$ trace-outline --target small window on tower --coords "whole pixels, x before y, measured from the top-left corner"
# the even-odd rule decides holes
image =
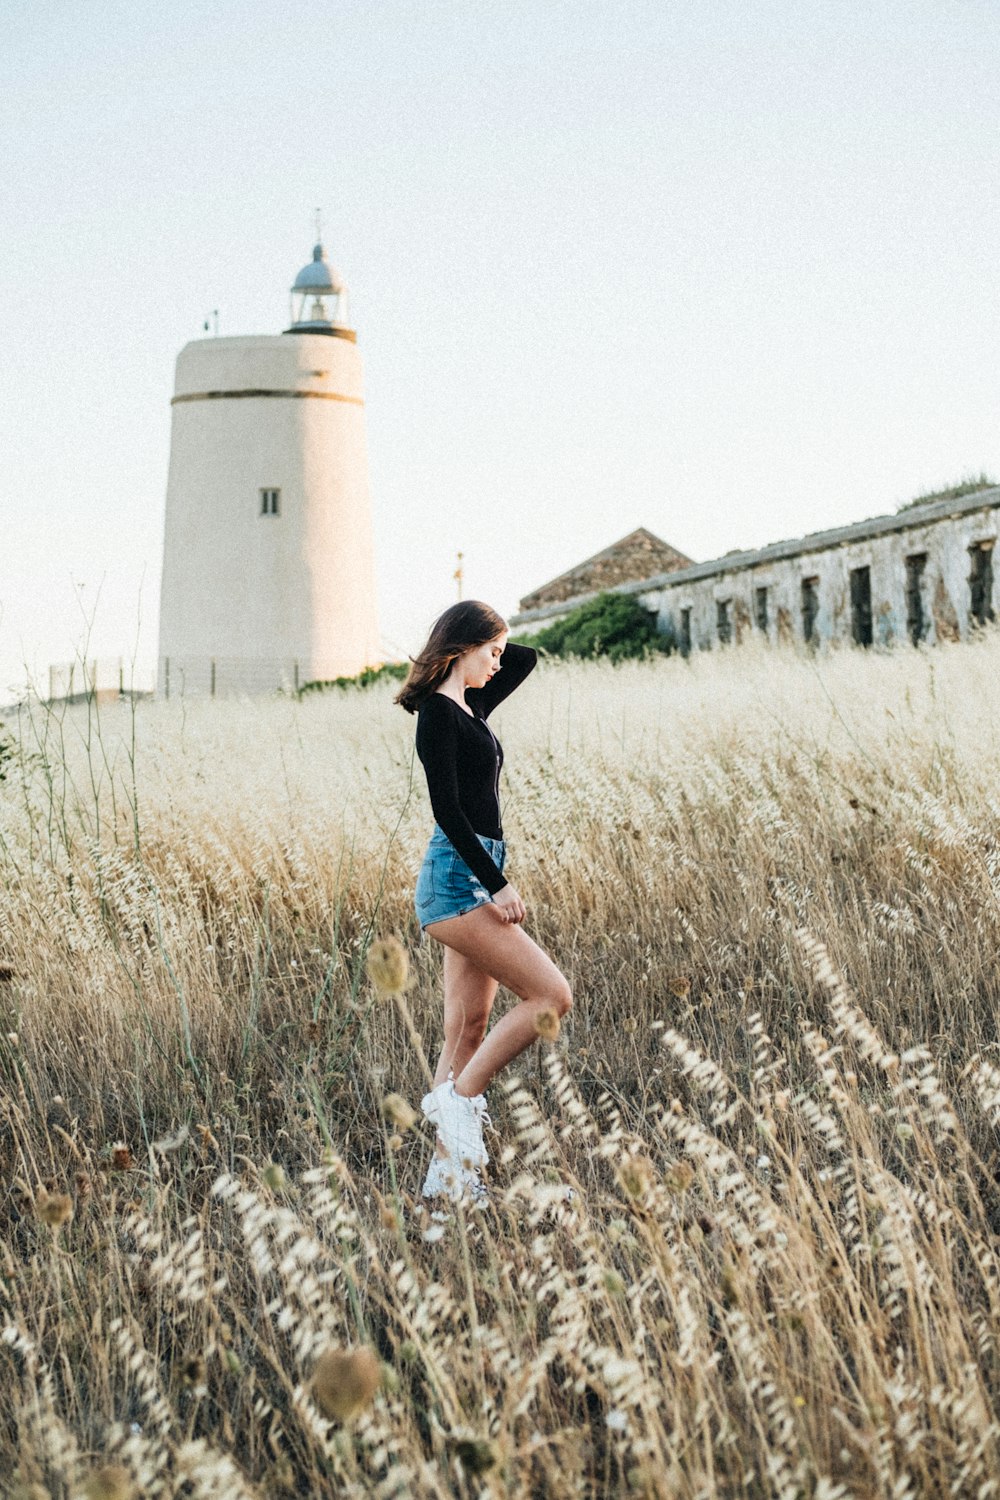
[[[265,488],[260,490],[261,504],[260,515],[278,515],[280,507],[280,489],[274,488]]]

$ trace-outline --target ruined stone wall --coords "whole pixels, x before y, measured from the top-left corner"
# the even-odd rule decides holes
[[[975,613],[1000,615],[1000,555],[993,559],[1000,512],[995,503],[976,510],[883,535],[870,536],[810,551],[807,544],[796,555],[726,570],[723,560],[709,577],[657,581],[657,586],[639,594],[646,607],[657,614],[659,627],[691,650],[705,649],[761,632],[771,641],[805,639],[807,602],[803,581],[813,579],[813,638],[819,647],[830,642],[888,645],[917,637],[928,642],[965,639],[976,626]],[[864,599],[852,598],[851,573],[868,568],[870,603],[867,641]],[[918,579],[912,564],[908,575],[907,558],[927,557]],[[766,623],[762,622],[760,590],[765,590]],[[976,561],[970,548],[988,555]],[[988,585],[988,597],[982,594],[983,578]],[[978,571],[979,585],[971,580]]]

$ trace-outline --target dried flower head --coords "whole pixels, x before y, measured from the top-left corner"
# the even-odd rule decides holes
[[[682,1160],[673,1163],[664,1174],[664,1184],[670,1193],[681,1194],[687,1191],[694,1178],[694,1168],[690,1162]]]
[[[136,1492],[132,1478],[124,1467],[118,1464],[107,1464],[93,1471],[84,1486],[84,1493],[88,1500],[132,1500]]]
[[[419,1118],[418,1114],[404,1098],[396,1092],[388,1095],[383,1099],[382,1108],[385,1118],[396,1127],[398,1131],[403,1132],[412,1127]]]
[[[547,1041],[553,1042],[557,1039],[560,1029],[560,1021],[557,1012],[552,1007],[545,1007],[535,1016],[534,1028],[538,1036]]]
[[[112,1145],[111,1152],[111,1164],[114,1171],[126,1171],[134,1169],[136,1165],[135,1159],[129,1147],[123,1142],[117,1142]]]
[[[683,999],[687,998],[691,990],[691,979],[685,976],[674,976],[668,982],[668,989],[672,995],[679,999]]]
[[[315,1019],[311,1019],[304,1025],[304,1033],[307,1041],[311,1046],[319,1042],[321,1034],[321,1027],[319,1021]]]
[[[35,1203],[37,1215],[41,1221],[56,1230],[71,1220],[73,1215],[73,1205],[71,1197],[64,1193],[53,1193],[41,1187],[36,1195]]]
[[[201,1385],[205,1379],[206,1368],[204,1359],[200,1356],[192,1356],[183,1363],[181,1371],[183,1382],[189,1386]]]
[[[622,1163],[618,1173],[619,1182],[628,1196],[636,1200],[644,1198],[652,1185],[654,1178],[654,1173],[652,1165],[648,1158],[640,1156],[632,1156]]]
[[[401,994],[407,989],[409,966],[407,952],[395,935],[375,940],[369,949],[366,961],[366,973],[378,994],[387,997]]]
[[[310,1384],[312,1398],[323,1414],[331,1420],[349,1421],[371,1403],[380,1383],[380,1366],[377,1358],[370,1348],[359,1346],[350,1349],[332,1348],[326,1350],[317,1361]]]
[[[499,1460],[499,1451],[495,1442],[488,1439],[474,1438],[451,1439],[450,1446],[466,1471],[473,1475],[481,1475],[495,1467]]]
[[[280,1165],[269,1161],[262,1171],[262,1180],[266,1187],[273,1192],[280,1192],[286,1187],[286,1179],[284,1171]]]

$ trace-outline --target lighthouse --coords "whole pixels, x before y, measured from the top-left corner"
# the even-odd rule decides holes
[[[162,696],[255,694],[358,673],[380,662],[361,362],[354,331],[348,326],[346,287],[319,242],[291,287],[291,322],[282,334],[197,339],[184,347],[177,358],[166,504],[158,660],[158,693]]]

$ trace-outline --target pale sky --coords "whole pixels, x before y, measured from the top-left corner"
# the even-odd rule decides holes
[[[0,386],[0,702],[32,672],[75,656],[90,629],[90,653],[154,663],[174,359],[216,307],[222,334],[278,333],[287,325],[289,283],[311,254],[314,209],[322,206],[327,252],[347,283],[365,371],[381,626],[387,651],[415,652],[431,619],[454,598],[455,552],[465,552],[466,591],[511,614],[520,596],[641,524],[698,560],[876,514],[974,470],[1000,474],[1000,161],[1000,7],[987,0],[526,0],[493,4],[270,0],[148,7],[102,0],[0,0]]]

